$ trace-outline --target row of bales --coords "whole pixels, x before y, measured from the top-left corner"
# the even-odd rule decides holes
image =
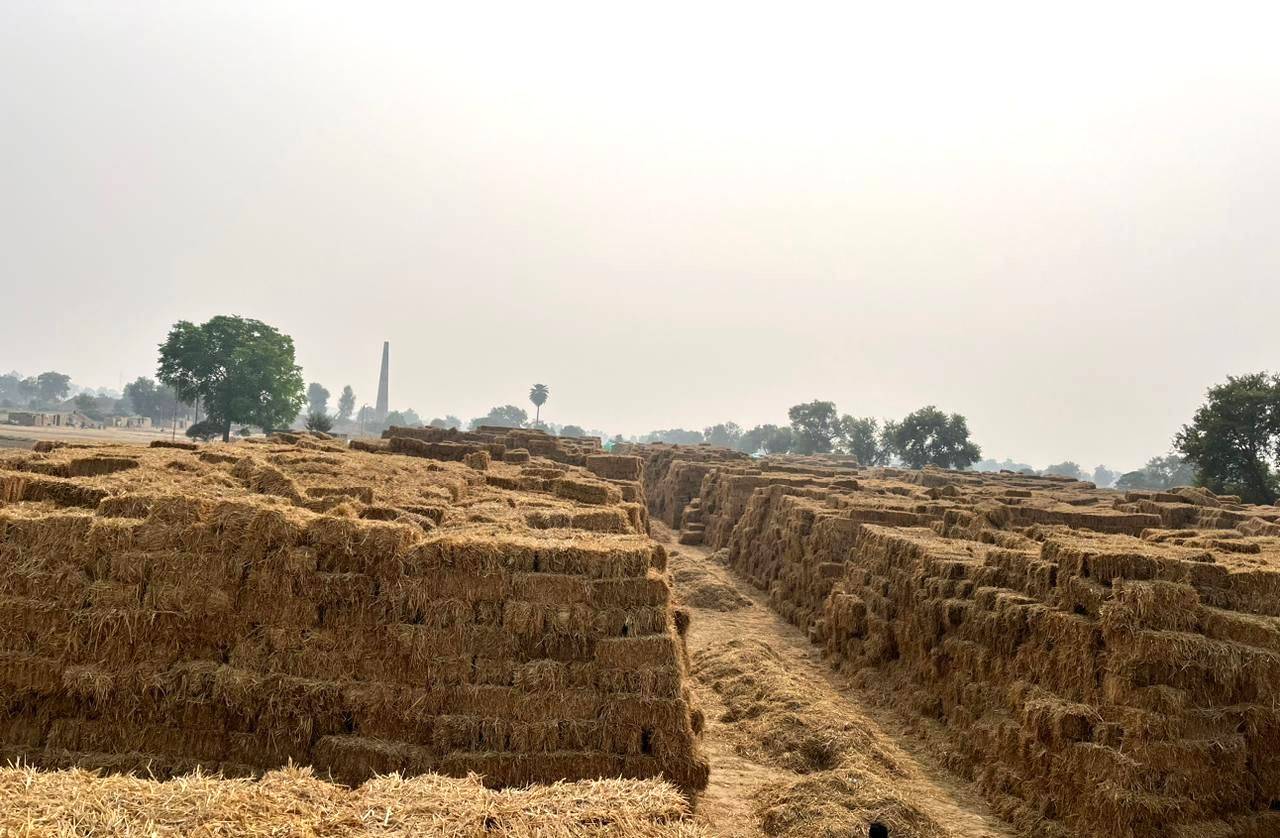
[[[664,548],[650,539],[638,458],[606,455],[597,445],[520,432],[422,440],[419,432],[393,432],[358,451],[316,436],[282,436],[230,445],[58,446],[0,456],[0,756],[44,767],[97,767],[171,777],[198,768],[249,777],[293,762],[349,784],[386,772],[481,775],[491,787],[601,777],[664,778],[689,795],[706,786],[708,768],[698,746],[702,720],[686,687],[685,619],[671,607]]]
[[[1280,508],[1252,506],[1193,487],[1163,493],[1102,491],[1083,481],[1013,475],[859,468],[842,458],[750,458],[715,448],[656,445],[630,449],[645,459],[644,486],[652,516],[683,531],[682,540],[722,550],[730,567],[769,595],[772,607],[807,633],[835,667],[930,731],[940,731],[951,766],[973,779],[1000,813],[1036,835],[1231,836],[1250,838],[1280,834],[1280,598]]]

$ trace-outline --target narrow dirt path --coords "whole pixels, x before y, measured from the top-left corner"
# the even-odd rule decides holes
[[[884,710],[866,705],[822,660],[820,654],[797,629],[770,610],[766,597],[718,563],[706,547],[672,544],[671,568],[676,577],[675,596],[692,617],[686,640],[691,656],[717,644],[746,639],[765,642],[785,660],[790,673],[808,683],[818,693],[839,702],[876,733],[876,747],[889,754],[908,776],[896,786],[914,805],[961,836],[1012,838],[1017,832],[991,812],[990,808],[961,780],[938,766]],[[726,836],[763,836],[753,799],[762,790],[797,781],[802,776],[743,757],[733,746],[734,732],[721,718],[725,707],[715,692],[695,678],[695,689],[707,718],[703,745],[711,764],[710,783],[699,804],[698,817],[716,834]],[[727,612],[698,606],[691,590],[683,590],[679,578],[684,574],[711,577],[729,586],[752,604]],[[654,521],[654,537],[666,541],[672,531]]]

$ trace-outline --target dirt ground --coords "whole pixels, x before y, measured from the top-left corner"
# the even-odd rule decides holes
[[[149,445],[152,440],[175,438],[186,441],[183,431],[174,432],[168,429],[127,429],[123,428],[89,429],[57,427],[33,427],[10,425],[0,425],[0,448],[13,448],[30,449],[35,442],[41,440],[56,440],[68,442],[132,444]]]
[[[859,749],[867,751],[874,762],[892,765],[895,792],[930,822],[945,825],[945,834],[953,836],[995,836],[1013,838],[1015,831],[995,816],[965,782],[939,767],[884,709],[868,706],[831,671],[800,631],[769,610],[767,598],[719,564],[705,547],[670,543],[677,598],[692,616],[687,638],[690,655],[695,661],[726,644],[765,643],[785,665],[793,682],[812,694],[813,706],[837,710],[847,725],[854,725],[863,738]],[[721,697],[694,664],[694,685],[707,719],[703,745],[711,764],[710,783],[698,806],[698,818],[720,836],[803,835],[867,835],[858,814],[843,822],[858,825],[857,831],[833,829],[830,821],[781,829],[762,816],[765,802],[780,789],[820,775],[790,771],[745,748]],[[670,529],[654,521],[654,537],[674,542]],[[698,579],[698,591],[681,590],[680,580]],[[751,603],[744,606],[714,606],[716,602]],[[827,800],[828,808],[840,809],[840,800]],[[922,826],[914,834],[930,834],[930,826]],[[850,801],[847,810],[860,808]],[[708,587],[720,595],[707,594]],[[774,827],[767,832],[762,823]]]

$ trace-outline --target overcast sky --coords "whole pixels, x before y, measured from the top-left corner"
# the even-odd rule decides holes
[[[1228,374],[1280,367],[1280,22],[1265,4],[766,4],[336,3],[4,2],[0,6],[0,371],[64,370],[79,384],[114,387],[155,369],[155,350],[174,321],[230,312],[261,319],[294,336],[305,377],[373,403],[382,340],[391,340],[391,407],[470,418],[508,401],[525,407],[534,381],[552,388],[544,419],[631,434],[661,427],[783,422],[788,405],[821,397],[852,414],[897,417],[925,403],[965,414],[986,455],[1043,465],[1064,459],[1129,469],[1162,452],[1211,384]]]

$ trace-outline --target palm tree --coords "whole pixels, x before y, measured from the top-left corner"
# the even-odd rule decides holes
[[[535,405],[536,409],[535,423],[540,424],[540,407],[548,400],[550,393],[549,388],[543,384],[535,384],[531,389],[529,395],[530,401]]]

